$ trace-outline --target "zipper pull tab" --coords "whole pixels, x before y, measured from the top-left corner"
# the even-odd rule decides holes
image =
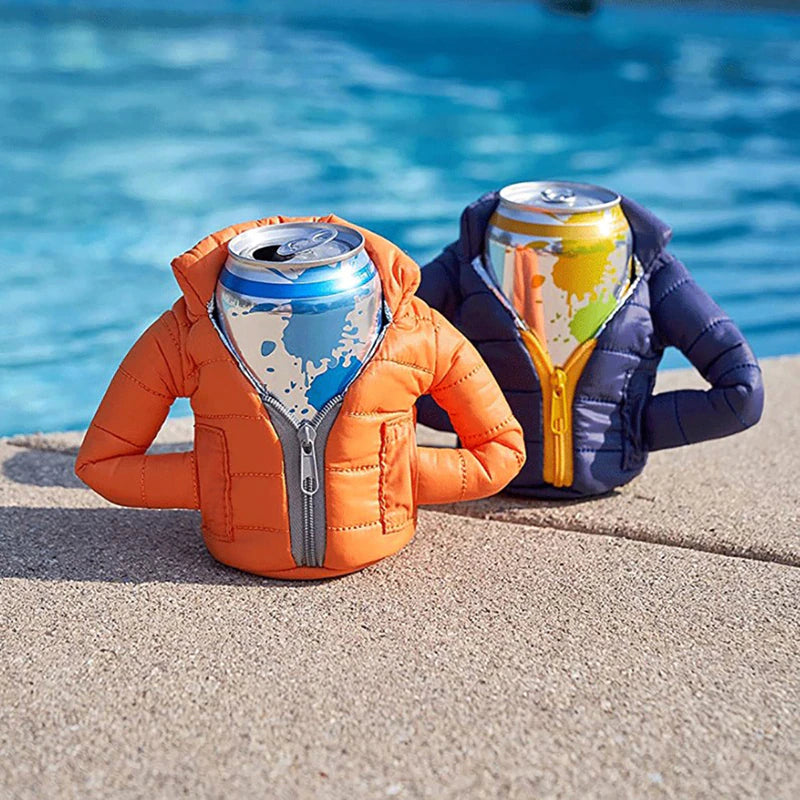
[[[550,426],[553,433],[560,436],[566,434],[567,424],[567,392],[566,390],[567,378],[566,372],[561,368],[557,367],[550,376],[551,390],[551,417]]]
[[[313,495],[318,491],[319,481],[315,448],[316,430],[310,423],[305,423],[298,429],[298,435],[301,451],[300,480],[302,493],[306,495]]]

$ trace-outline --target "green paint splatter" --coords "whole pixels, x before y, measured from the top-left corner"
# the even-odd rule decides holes
[[[569,328],[574,338],[581,343],[591,338],[614,309],[616,305],[616,300],[613,296],[606,300],[597,300],[578,310],[570,321]]]

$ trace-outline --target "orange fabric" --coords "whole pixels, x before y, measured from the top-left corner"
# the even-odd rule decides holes
[[[417,503],[442,503],[483,497],[501,490],[517,473],[525,460],[522,431],[488,369],[472,345],[438,313],[414,296],[419,280],[419,267],[392,243],[362,228],[367,250],[380,274],[385,298],[394,315],[379,348],[347,392],[325,449],[327,545],[323,568],[297,567],[292,557],[282,448],[260,398],[238,367],[209,319],[207,309],[232,236],[252,227],[292,220],[273,217],[226,228],[203,240],[171,264],[184,295],[134,345],[114,377],[87,432],[75,465],[78,476],[110,501],[129,506],[201,508],[205,542],[216,559],[246,571],[283,578],[321,578],[358,570],[401,549],[414,534]],[[416,446],[414,402],[422,393],[430,393],[449,414],[463,447],[442,449]],[[195,417],[194,451],[180,454],[146,454],[174,399],[189,396]],[[304,220],[344,222],[333,215]]]

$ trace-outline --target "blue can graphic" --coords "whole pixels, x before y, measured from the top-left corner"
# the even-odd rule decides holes
[[[379,274],[364,248],[364,236],[350,227],[329,223],[285,223],[251,229],[233,238],[228,245],[229,255],[219,277],[215,295],[218,318],[224,334],[256,381],[272,395],[297,422],[310,419],[325,403],[342,392],[362,366],[380,332],[382,313],[382,292]]]

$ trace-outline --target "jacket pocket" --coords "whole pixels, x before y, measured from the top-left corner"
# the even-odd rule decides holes
[[[655,383],[655,374],[643,371],[635,371],[628,380],[621,412],[623,427],[623,470],[629,470],[641,468],[645,463],[647,456],[647,449],[644,440],[644,413]]]
[[[410,414],[399,419],[382,423],[381,431],[380,474],[379,496],[383,534],[389,534],[404,526],[416,516],[417,485],[418,475],[417,452],[413,415]]]
[[[223,541],[233,541],[229,461],[227,441],[223,430],[205,425],[195,425],[195,454],[197,466],[203,532],[207,535]]]

